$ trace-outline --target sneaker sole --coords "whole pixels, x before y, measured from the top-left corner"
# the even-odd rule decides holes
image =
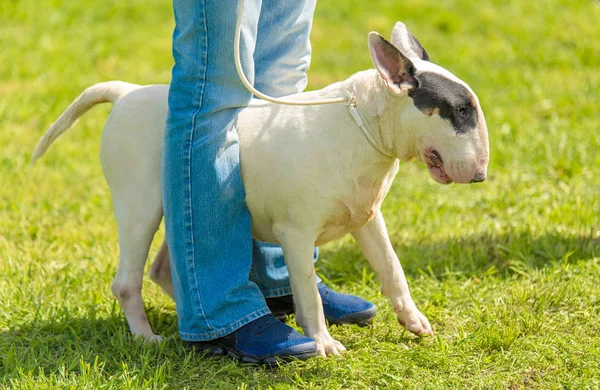
[[[317,357],[316,351],[283,356],[271,357],[262,358],[262,359],[245,355],[238,354],[237,352],[231,350],[227,351],[227,356],[244,364],[251,364],[264,365],[272,368],[278,366],[279,364],[296,360],[306,360],[313,357]]]
[[[242,354],[235,350],[222,346],[209,346],[203,347],[193,344],[189,344],[193,350],[202,353],[209,353],[216,356],[227,356],[244,364],[254,364],[263,365],[271,367],[276,367],[282,362],[287,362],[295,360],[305,360],[317,356],[316,349],[316,342],[315,344],[315,350],[306,352],[291,354],[280,356],[272,356],[261,358],[255,356]]]

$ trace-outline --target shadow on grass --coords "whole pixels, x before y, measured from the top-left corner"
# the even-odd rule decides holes
[[[148,317],[155,332],[164,336],[163,342],[146,344],[139,340],[133,340],[127,329],[127,324],[121,315],[112,315],[108,318],[94,319],[64,315],[52,320],[41,320],[15,326],[11,329],[0,333],[0,385],[14,385],[20,388],[46,388],[63,387],[70,384],[77,388],[180,388],[205,389],[238,388],[242,384],[247,384],[251,388],[282,385],[293,389],[298,370],[301,366],[304,375],[319,381],[326,380],[336,366],[332,361],[315,360],[287,363],[278,368],[240,364],[230,358],[191,352],[177,336],[177,320],[174,312],[150,310]]]
[[[91,318],[85,315],[81,316],[62,313],[49,320],[35,320],[25,324],[13,325],[10,329],[0,333],[0,377],[7,379],[23,379],[25,373],[33,377],[53,375],[60,378],[67,374],[84,376],[87,363],[94,365],[94,361],[103,362],[95,370],[109,376],[119,376],[124,373],[124,363],[133,369],[140,364],[157,364],[168,360],[165,350],[183,360],[187,352],[177,337],[177,321],[175,313],[164,310],[158,311],[150,307],[147,311],[150,322],[157,333],[169,336],[162,343],[145,344],[140,340],[134,340],[128,331],[126,322],[120,313],[104,318]]]
[[[531,269],[538,269],[559,263],[572,263],[600,256],[600,241],[592,233],[580,236],[551,234],[536,235],[530,232],[514,234],[493,235],[487,234],[453,240],[412,242],[403,244],[400,239],[392,236],[391,239],[406,274],[411,277],[423,274],[442,280],[446,277],[462,276],[468,278],[480,277],[484,275],[496,274],[506,277],[515,274],[521,274]],[[359,280],[365,267],[371,273],[371,268],[357,245],[353,243],[330,250],[322,250],[320,260],[317,264],[321,272],[330,280],[337,283]]]

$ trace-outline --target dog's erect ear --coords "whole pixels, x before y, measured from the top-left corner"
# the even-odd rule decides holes
[[[431,61],[428,54],[420,43],[410,32],[403,22],[397,22],[393,28],[391,42],[406,56],[411,59],[416,58],[427,61]]]
[[[369,34],[369,47],[372,60],[376,68],[386,83],[389,90],[394,94],[399,95],[406,91],[417,87],[418,83],[414,76],[415,72],[415,68],[412,62],[405,56],[392,44],[375,31]]]

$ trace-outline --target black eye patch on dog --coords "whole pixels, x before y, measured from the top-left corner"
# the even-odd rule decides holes
[[[444,119],[450,121],[457,133],[464,134],[472,130],[476,127],[478,114],[476,108],[476,102],[473,96],[464,86],[441,75],[431,72],[417,73],[416,77],[419,82],[419,86],[409,91],[409,95],[413,100],[416,107],[424,113],[431,116],[437,114]]]

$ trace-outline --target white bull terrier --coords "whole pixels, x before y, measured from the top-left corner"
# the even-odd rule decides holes
[[[368,40],[371,57],[376,69],[361,72],[321,90],[295,95],[295,99],[309,100],[342,96],[348,92],[354,95],[358,111],[368,134],[363,133],[344,104],[301,107],[279,105],[257,100],[239,114],[237,129],[240,141],[241,172],[251,215],[253,236],[262,241],[282,245],[296,307],[296,320],[307,336],[317,341],[319,355],[337,354],[345,347],[331,337],[326,326],[313,263],[313,248],[351,233],[382,282],[382,292],[391,300],[398,322],[417,335],[433,335],[432,328],[411,297],[403,270],[390,242],[380,207],[398,170],[399,162],[415,159],[426,164],[433,179],[441,184],[482,182],[485,178],[489,156],[487,126],[478,99],[469,86],[445,69],[430,62],[426,51],[401,22],[393,28],[392,44],[375,32],[369,34]],[[143,271],[151,242],[162,218],[161,166],[162,148],[167,112],[168,85],[141,86],[114,81],[97,84],[85,90],[47,131],[34,152],[32,161],[41,157],[55,139],[73,125],[74,121],[97,103],[115,103],[103,131],[100,156],[105,177],[110,187],[119,228],[120,262],[111,288],[121,305],[133,335],[160,341],[152,331],[145,314],[141,293]],[[173,298],[168,249],[164,241],[149,273],[151,278]]]

